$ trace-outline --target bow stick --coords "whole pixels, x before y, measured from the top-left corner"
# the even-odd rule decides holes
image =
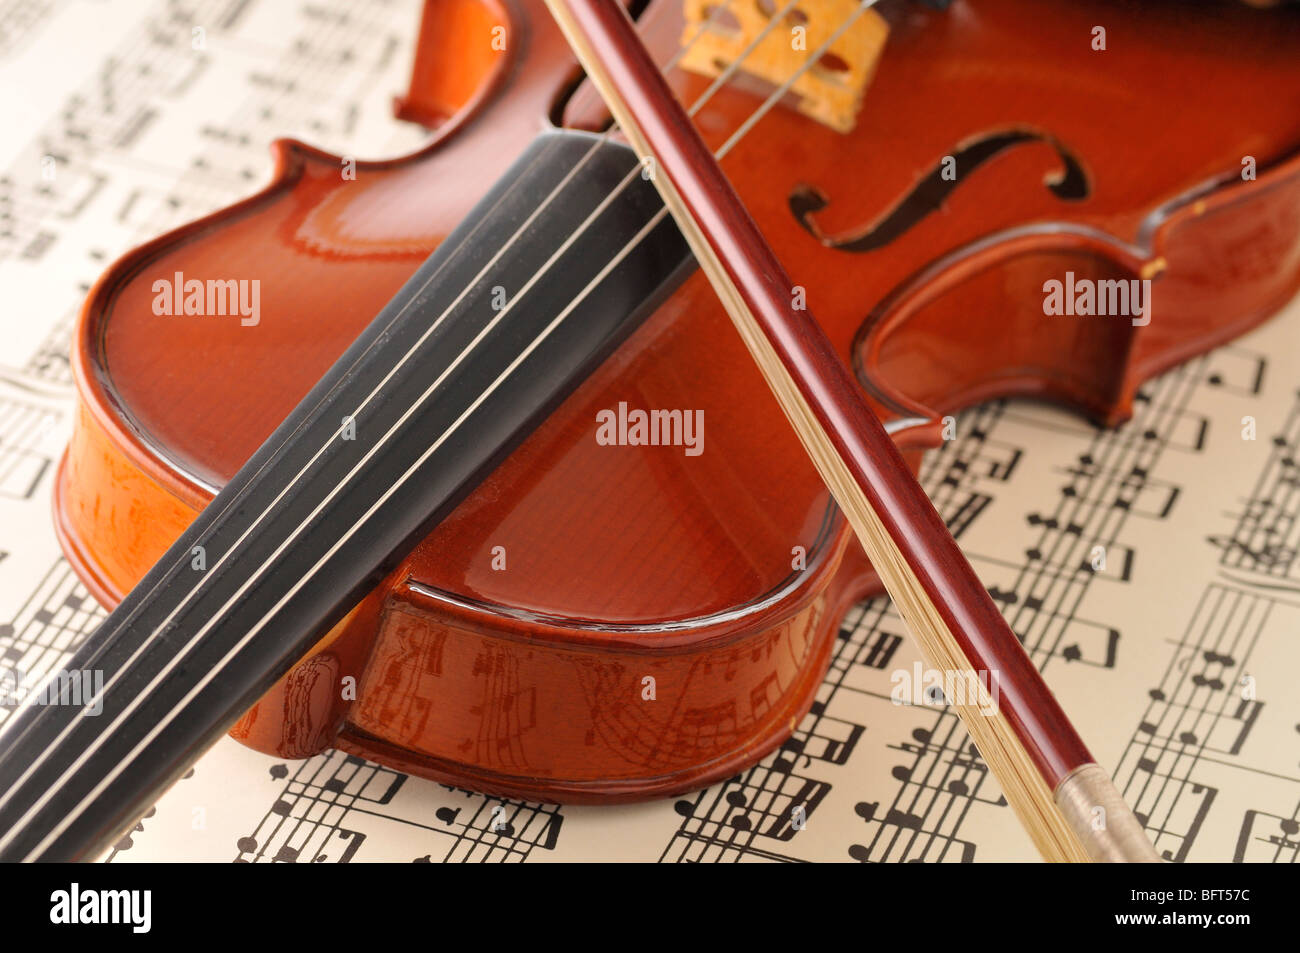
[[[941,670],[982,674],[997,685],[1001,701],[990,715],[987,696],[954,705],[1040,853],[1047,859],[1154,862],[1158,859],[1143,829],[1105,772],[1091,755],[965,557],[809,311],[794,308],[791,282],[637,35],[633,24],[617,0],[547,0],[550,10],[623,131],[644,160],[652,161],[653,181],[829,489],[849,521],[928,663]],[[965,683],[985,686],[977,676]]]

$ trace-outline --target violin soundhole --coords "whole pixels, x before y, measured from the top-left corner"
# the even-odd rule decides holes
[[[797,222],[826,247],[854,253],[865,253],[884,247],[905,234],[922,220],[943,207],[944,202],[985,164],[1007,151],[1027,144],[1042,143],[1052,147],[1061,166],[1044,177],[1043,184],[1056,198],[1066,202],[1084,201],[1091,193],[1090,181],[1079,158],[1051,134],[1031,129],[1012,129],[985,133],[961,144],[950,154],[944,156],[918,181],[914,187],[883,214],[860,229],[840,234],[827,234],[818,225],[814,216],[828,207],[830,200],[817,186],[806,184],[797,186],[788,198],[789,207]]]

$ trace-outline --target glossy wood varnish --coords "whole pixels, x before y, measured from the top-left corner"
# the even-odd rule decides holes
[[[1044,19],[1031,0],[987,0],[938,13],[903,5],[855,131],[845,136],[777,108],[726,158],[725,170],[884,420],[911,420],[894,434],[914,468],[945,412],[998,395],[1030,395],[1065,401],[1108,423],[1125,419],[1141,379],[1243,331],[1271,313],[1300,285],[1300,24],[1295,16],[1214,5],[1197,15],[1171,15],[1172,3],[1061,3]],[[875,587],[873,576],[707,284],[696,274],[234,729],[235,737],[278,756],[304,757],[332,745],[450,783],[498,793],[569,800],[629,799],[676,792],[729,775],[781,742],[812,703],[843,608]],[[430,146],[404,159],[359,165],[355,182],[340,177],[340,159],[293,142],[277,144],[274,183],[255,197],[129,253],[97,283],[82,314],[74,363],[83,404],[58,484],[56,522],[72,562],[101,601],[118,601],[534,136],[544,117],[591,128],[604,118],[589,92],[569,97],[577,67],[541,4],[430,0],[422,23],[415,74],[401,113],[437,128]],[[827,203],[813,218],[824,236],[860,233],[962,144],[1007,129],[1038,130],[1065,147],[1087,173],[1087,197],[1064,201],[1043,185],[1060,161],[1044,142],[1012,147],[965,177],[941,207],[877,250],[858,254],[825,246],[795,219],[790,197],[815,187]],[[1152,277],[1154,321],[1044,316],[1042,283],[1072,269],[1079,277]],[[155,317],[152,281],[179,272],[198,278],[260,278],[262,322],[251,329],[229,319]],[[595,414],[623,402],[634,408],[704,410],[704,453],[688,457],[681,447],[598,446]],[[722,90],[696,117],[707,141],[718,146],[761,100],[741,86]],[[657,0],[641,19],[662,61],[670,55],[681,13]],[[699,96],[708,81],[679,73],[670,78],[684,102]],[[506,26],[506,52],[490,53],[485,30]],[[1093,23],[1108,24],[1108,51],[1090,49]],[[1257,160],[1258,180],[1240,178],[1245,155]],[[346,676],[357,680],[355,701],[339,689]]]

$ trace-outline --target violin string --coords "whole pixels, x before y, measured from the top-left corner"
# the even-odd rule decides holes
[[[617,128],[616,122],[595,139],[573,167],[484,265],[464,289],[430,325],[408,351],[363,400],[351,417],[355,420],[436,329],[448,319],[462,301],[482,280],[545,210],[564,190],[594,155],[601,145],[610,140]],[[347,422],[346,416],[339,428],[262,511],[204,575],[203,580],[190,591],[156,628],[161,631],[203,588],[204,582],[216,579],[222,566],[239,548],[245,540],[310,470],[344,430]],[[688,40],[661,69],[665,72],[672,69],[702,37],[724,7],[720,5],[711,9],[708,17],[702,21]],[[407,312],[436,279],[456,259],[453,253],[436,269],[407,300],[388,323],[386,330],[392,328]],[[88,709],[109,690],[146,649],[147,640],[123,662],[84,707]],[[741,65],[778,20],[775,15],[772,21],[738,56],[725,75],[729,75]],[[133,621],[169,578],[165,573],[121,624],[128,625]],[[310,414],[321,407],[329,398],[332,391],[321,397],[300,426],[280,441],[276,452],[284,448],[310,420]],[[243,493],[230,495],[217,515],[218,520],[243,501]],[[696,108],[706,103],[722,84],[715,81],[696,101]],[[351,363],[354,369],[382,338],[382,334]],[[498,207],[518,186],[520,176],[488,212]],[[38,767],[33,764],[10,788],[11,793]],[[17,742],[36,726],[29,723],[25,729],[6,741]],[[91,667],[110,646],[104,646],[85,663]],[[632,180],[630,175],[607,200],[602,209]],[[462,247],[482,225],[484,215],[462,242]],[[779,13],[781,17],[800,0],[789,0]],[[60,743],[72,727],[68,726],[55,740],[54,745]],[[269,458],[250,479],[250,484],[270,462]],[[9,793],[0,796],[0,809],[8,801]],[[34,706],[35,700],[19,708]],[[543,161],[540,157],[531,164],[536,165]],[[591,222],[583,222],[583,230]],[[573,237],[581,236],[582,228]],[[39,693],[33,693],[34,700]]]
[[[497,388],[550,334],[608,275],[666,216],[668,210],[662,207],[591,281],[523,352],[498,376],[489,389],[480,395],[419,459],[386,492],[347,532],[294,586],[204,677],[178,704],[174,706],[130,752],[118,761],[116,765],[98,785],[81,799],[25,858],[30,860],[40,853],[83,813],[86,806],[132,762],[139,754],[188,704],[243,648],[246,644],[292,597],[351,537],[390,496],[397,491],[426,460],[430,454],[456,431],[459,427]],[[139,692],[113,722],[92,741],[90,745],[72,764],[65,768],[58,778],[0,840],[1,849],[16,836],[30,817],[41,810],[48,801],[99,747],[121,720],[128,716],[187,655],[215,621],[219,620],[246,588],[252,584],[279,554],[320,511],[372,455],[380,449],[408,417],[418,409],[441,381],[444,373],[437,382],[429,387],[419,399],[351,471],[348,475],[295,531],[241,588],[173,658],[145,688]],[[743,136],[772,109],[803,73],[810,69],[839,37],[867,10],[879,0],[862,0],[838,28],[815,50],[804,61],[783,84],[776,88],[771,93],[738,130]],[[596,208],[543,267],[530,281],[527,287],[531,287],[567,247],[589,227],[614,198],[622,192],[642,170],[639,165],[632,169],[611,195]],[[458,361],[471,351],[478,341],[526,292],[521,291],[494,320],[457,359]],[[0,808],[9,797],[44,759],[42,754],[10,788],[10,793],[0,797]],[[77,722],[69,722],[57,740],[45,749],[45,755],[53,750]],[[728,152],[740,140],[734,133],[723,148]],[[739,58],[727,68],[733,72],[740,62]],[[766,29],[781,18],[774,16]],[[711,89],[718,88],[723,84],[715,82]],[[134,657],[116,673],[121,673]],[[107,691],[109,686],[105,685],[101,691]],[[81,710],[83,714],[91,702]],[[792,6],[796,0],[786,6]]]

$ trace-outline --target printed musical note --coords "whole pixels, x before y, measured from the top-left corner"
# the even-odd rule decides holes
[[[1211,536],[1209,541],[1222,551],[1221,564],[1234,580],[1255,577],[1268,580],[1272,586],[1282,582],[1300,583],[1300,485],[1300,394],[1280,429],[1268,442],[1269,456],[1250,494],[1244,498],[1232,534]]]
[[[273,765],[267,774],[279,789],[259,825],[236,841],[237,862],[346,863],[362,856],[361,852],[369,837],[382,837],[390,843],[401,841],[415,862],[446,862],[524,861],[534,849],[555,850],[564,818],[557,806],[503,800],[412,780],[403,774],[336,751],[300,762]],[[422,787],[425,798],[404,804],[400,798],[411,787]]]
[[[28,688],[38,685],[43,678],[58,668],[60,662],[97,628],[105,614],[76,578],[67,564],[61,561],[46,573],[11,622],[0,623],[0,669],[12,675],[15,681]],[[0,727],[14,710],[12,702],[0,706]]]
[[[1254,810],[1247,811],[1243,819],[1239,838],[1233,858],[1234,862],[1296,863],[1300,858],[1300,804],[1287,817]]]
[[[1220,790],[1225,766],[1242,774],[1271,775],[1252,764],[1249,740],[1269,710],[1269,702],[1256,697],[1256,679],[1249,673],[1266,635],[1291,629],[1300,614],[1300,606],[1290,606],[1270,597],[1212,582],[1201,597],[1184,636],[1176,642],[1162,681],[1148,691],[1148,703],[1122,759],[1117,781],[1145,823],[1161,856],[1178,863],[1189,858],[1199,834],[1211,818]]]

